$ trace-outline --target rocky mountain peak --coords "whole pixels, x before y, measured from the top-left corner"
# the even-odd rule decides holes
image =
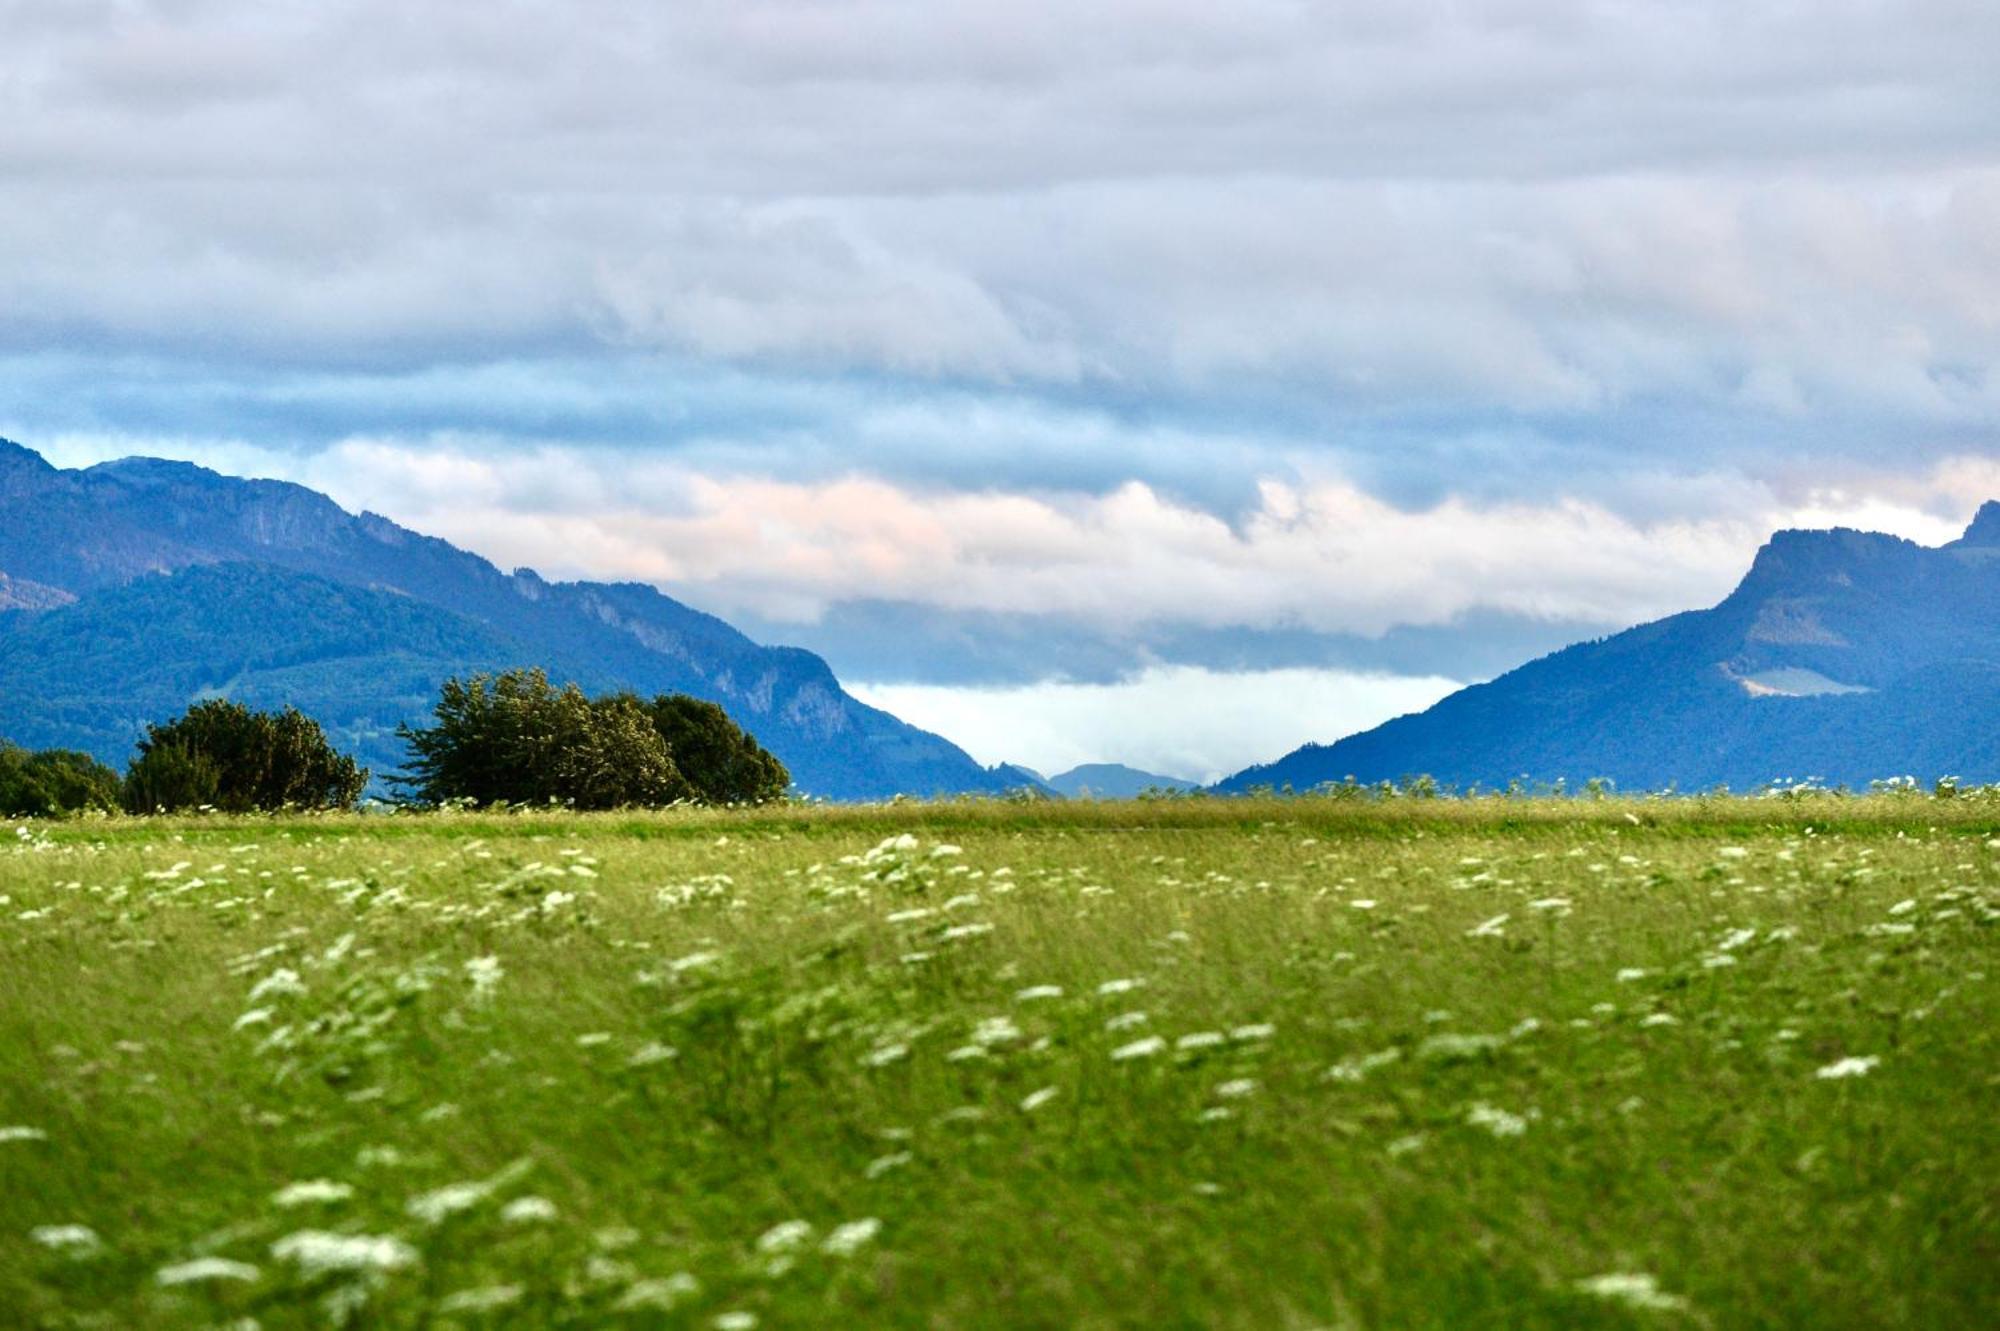
[[[1989,500],[1982,505],[1964,534],[1954,544],[1961,547],[1991,547],[2000,548],[2000,500]]]

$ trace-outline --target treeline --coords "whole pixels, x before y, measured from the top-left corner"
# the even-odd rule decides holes
[[[537,668],[446,681],[430,726],[398,728],[411,756],[407,771],[387,777],[406,802],[426,806],[560,805],[587,810],[662,806],[676,803],[743,804],[778,800],[790,786],[790,772],[716,704],[684,695],[589,697],[573,684],[557,687]],[[372,774],[333,748],[318,723],[294,709],[262,712],[231,700],[198,702],[173,721],[150,725],[123,777],[89,755],[60,749],[30,752],[0,741],[0,816],[60,816],[89,812],[338,810],[355,805]]]

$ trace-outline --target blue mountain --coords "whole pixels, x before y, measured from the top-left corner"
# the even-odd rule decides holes
[[[444,677],[533,664],[594,691],[684,692],[718,702],[789,766],[800,790],[837,799],[1008,789],[1020,783],[1011,774],[983,768],[953,744],[850,697],[821,658],[797,649],[759,645],[723,622],[638,583],[548,582],[526,568],[507,574],[480,557],[372,514],[351,514],[320,493],[284,482],[232,478],[189,464],[137,457],[78,470],[56,469],[33,451],[0,439],[0,736],[24,745],[74,747],[121,764],[145,726],[208,696],[299,706],[379,774],[399,769],[404,756],[392,733],[399,722],[423,720]]]
[[[1429,709],[1330,744],[1312,744],[1218,783],[1225,792],[1356,779],[1367,783],[1425,774],[1459,787],[1608,778],[1624,789],[1752,787],[1811,779],[1860,787],[1874,779],[1901,776],[2000,783],[2000,503],[1987,503],[1961,538],[1938,548],[1853,529],[1779,532],[1761,549],[1741,584],[1721,603],[1565,649],[1446,698]]]
[[[1095,763],[1081,765],[1046,779],[1047,786],[1068,798],[1129,799],[1151,790],[1184,791],[1195,789],[1198,783],[1157,774],[1116,763]]]

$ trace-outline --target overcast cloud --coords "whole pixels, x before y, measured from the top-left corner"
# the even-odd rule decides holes
[[[1102,678],[1113,659],[1158,695],[1163,665],[1218,668],[1226,639],[1325,643],[1331,668],[1360,669],[1354,643],[1444,633],[1421,678],[1486,674],[1501,646],[1628,623],[1721,596],[1771,525],[1840,520],[1941,540],[2000,486],[2000,9],[1981,0],[1357,0],[1351,3],[765,3],[419,5],[0,0],[0,431],[71,463],[142,450],[303,481],[489,554],[559,575],[636,577],[779,634],[787,625],[886,684],[1015,686],[980,714],[1057,715],[1032,679]],[[834,626],[867,620],[925,625],[896,666]],[[985,615],[1013,626],[1003,668],[943,638]],[[1366,721],[1322,708],[1297,739]],[[1022,648],[1046,619],[1046,660]]]

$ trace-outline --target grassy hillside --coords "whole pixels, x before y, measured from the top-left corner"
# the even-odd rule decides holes
[[[1215,801],[1035,806],[981,803],[666,815],[113,821],[24,827],[0,853],[0,1305],[25,1326],[517,1326],[1930,1327],[1979,1325],[2000,1297],[1993,924],[2000,916],[2000,803],[1901,797],[1669,802]]]

